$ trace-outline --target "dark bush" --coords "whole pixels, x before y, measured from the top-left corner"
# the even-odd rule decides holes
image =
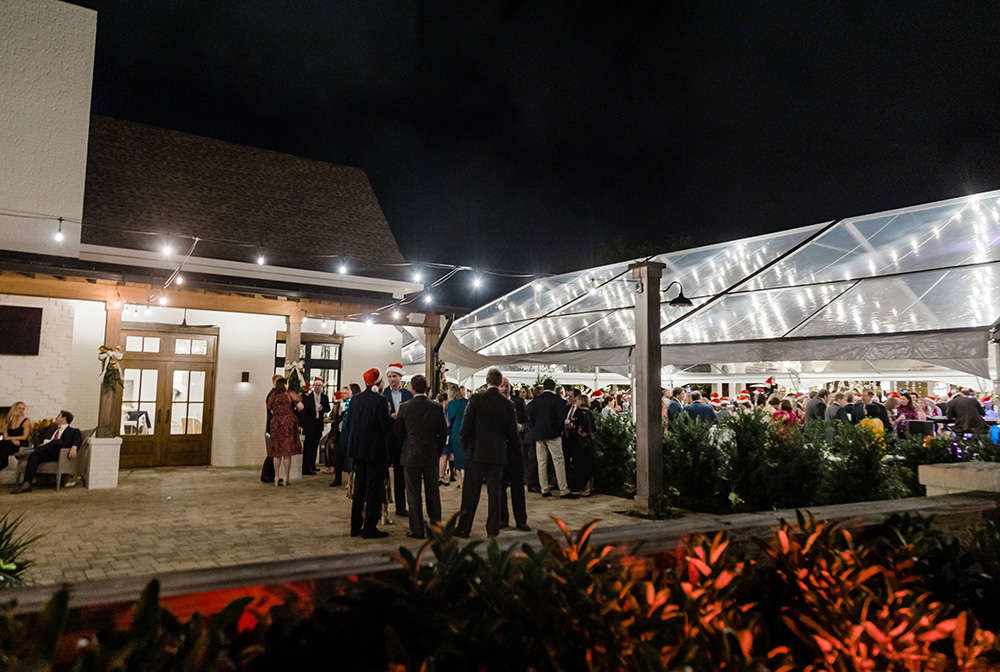
[[[617,496],[633,496],[635,492],[636,468],[635,428],[628,416],[613,414],[604,419],[599,413],[594,415],[595,422],[594,445],[596,455],[595,488],[600,492]]]

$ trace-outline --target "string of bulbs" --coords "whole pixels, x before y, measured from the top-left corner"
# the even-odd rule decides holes
[[[473,273],[472,287],[477,290],[482,288],[485,276],[523,279],[545,277],[550,274],[525,273],[496,269],[474,269],[470,266],[435,262],[369,262],[355,267],[354,271],[373,270],[379,268],[413,268],[412,281],[423,283],[425,270],[434,269],[446,271],[442,276],[434,280],[421,291],[408,297],[380,307],[372,313],[359,313],[350,317],[365,317],[366,322],[373,322],[372,318],[390,310],[395,320],[399,320],[401,307],[420,301],[429,306],[433,304],[433,291],[462,272]],[[174,240],[191,239],[191,248],[159,289],[151,293],[144,310],[146,315],[150,314],[149,304],[157,302],[161,305],[167,305],[165,291],[172,285],[181,286],[185,280],[181,272],[200,241],[252,249],[256,251],[256,263],[260,266],[266,265],[267,260],[264,247],[229,238],[177,234],[169,237]],[[43,214],[0,208],[0,215],[30,219],[57,221],[57,229],[53,235],[55,242],[64,241],[63,222],[83,223],[79,220]],[[161,239],[165,237],[162,232],[138,230],[88,222],[87,226],[136,235],[154,236]],[[350,269],[348,258],[341,255],[317,254],[302,254],[308,258],[337,260],[336,270],[339,275],[346,275]],[[162,250],[167,258],[173,256],[173,247],[167,242]],[[114,307],[121,308],[120,295]],[[134,308],[134,314],[138,316],[138,304]]]

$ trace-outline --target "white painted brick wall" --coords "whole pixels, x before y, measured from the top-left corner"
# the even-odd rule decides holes
[[[0,295],[0,305],[41,307],[43,311],[39,356],[22,356],[0,355],[0,403],[6,407],[18,400],[26,403],[28,417],[34,420],[54,417],[65,405],[71,378],[71,364],[73,337],[74,309],[70,301]]]

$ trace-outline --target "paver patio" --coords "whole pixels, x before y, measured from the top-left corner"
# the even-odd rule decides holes
[[[0,491],[0,511],[24,516],[24,528],[42,537],[31,547],[29,556],[36,562],[27,580],[37,585],[130,576],[146,576],[166,572],[381,550],[394,551],[401,545],[419,547],[419,541],[406,538],[406,519],[384,527],[391,535],[380,541],[349,537],[350,503],[343,488],[328,488],[332,475],[306,477],[283,489],[260,483],[257,469],[188,467],[121,471],[117,490],[87,490],[80,485],[56,491],[49,481],[40,483],[31,494],[15,495]],[[619,513],[632,508],[632,501],[608,496],[563,500],[527,494],[529,526],[555,533],[558,528],[549,516],[557,516],[575,529],[594,519],[601,519],[603,526],[639,524],[643,520]],[[454,485],[441,489],[443,514],[447,518],[459,510],[461,490]],[[484,488],[472,536],[485,539],[486,497]],[[534,535],[509,529],[502,532],[501,539]]]

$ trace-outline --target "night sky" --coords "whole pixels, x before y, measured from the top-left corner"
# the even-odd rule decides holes
[[[408,2],[305,0],[101,0],[81,3],[99,9],[93,112],[365,169],[405,258],[532,272],[559,272],[605,262],[608,248],[620,236],[626,249],[690,236],[700,245],[1000,187],[1000,4],[993,2],[692,2],[604,3],[499,0]],[[474,306],[511,286],[492,281],[477,295],[459,292],[455,299]]]

